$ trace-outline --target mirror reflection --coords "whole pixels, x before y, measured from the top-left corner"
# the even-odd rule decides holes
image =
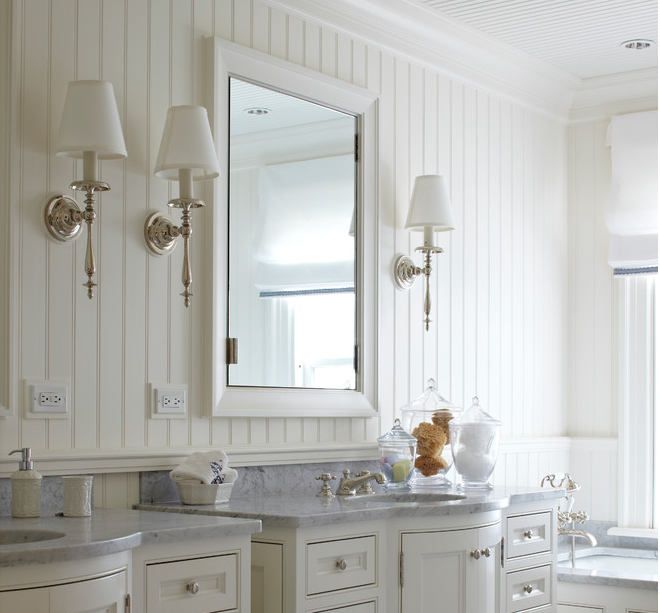
[[[237,339],[237,363],[228,365],[229,386],[289,387],[335,389],[356,389],[355,353],[356,339],[355,236],[357,120],[355,116],[238,78],[230,77],[229,208],[229,290],[228,337]]]

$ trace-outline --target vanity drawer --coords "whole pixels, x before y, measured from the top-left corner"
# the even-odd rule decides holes
[[[316,595],[334,591],[376,584],[376,571],[377,543],[376,534],[358,537],[311,543],[307,543],[306,562],[306,591],[308,596]]]
[[[238,554],[228,554],[224,555],[159,563],[148,564],[146,570],[146,585],[147,613],[208,613],[236,609],[238,605]]]
[[[550,604],[552,585],[552,564],[508,573],[506,577],[506,613],[515,613]]]
[[[507,517],[506,556],[510,559],[522,556],[547,552],[551,551],[551,512],[545,512]]]

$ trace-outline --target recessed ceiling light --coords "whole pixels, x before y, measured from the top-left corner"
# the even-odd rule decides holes
[[[266,108],[256,107],[252,108],[248,108],[243,110],[247,113],[247,114],[260,116],[269,114],[270,110]]]
[[[655,41],[647,39],[634,39],[623,42],[619,46],[629,49],[633,49],[637,50],[642,49],[646,49],[654,45]]]

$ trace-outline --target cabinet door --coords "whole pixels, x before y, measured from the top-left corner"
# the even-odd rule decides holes
[[[283,554],[284,548],[281,543],[259,542],[252,542],[251,557],[251,613],[283,613]]]
[[[126,571],[121,571],[107,577],[48,587],[27,589],[4,592],[0,593],[0,612],[43,613],[114,613],[124,610],[126,591]]]
[[[55,586],[50,588],[50,613],[116,613],[124,610],[126,593],[126,572],[122,571],[109,576],[76,583]]]
[[[401,606],[400,613],[476,613],[495,613],[498,600],[499,530],[497,526],[481,528],[436,532],[403,533],[401,542],[402,564]],[[480,553],[489,549],[488,555]]]
[[[41,613],[47,613],[49,609],[49,588],[37,588],[5,591],[0,593],[0,612],[4,612]]]

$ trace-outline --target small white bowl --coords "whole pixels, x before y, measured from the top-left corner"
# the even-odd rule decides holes
[[[182,504],[195,505],[215,504],[228,501],[233,487],[233,483],[213,484],[193,483],[176,481],[177,487]]]

